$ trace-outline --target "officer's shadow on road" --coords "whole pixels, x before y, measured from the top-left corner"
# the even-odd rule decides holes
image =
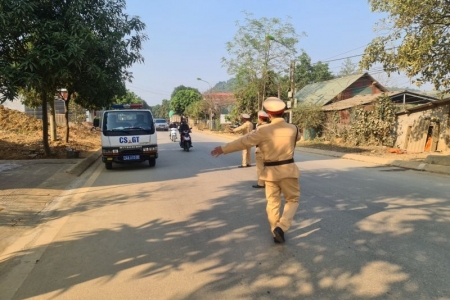
[[[242,182],[223,187],[227,195],[210,200],[209,208],[199,210],[182,220],[177,221],[158,218],[139,225],[121,224],[112,227],[83,232],[49,244],[36,266],[15,295],[17,299],[36,297],[49,293],[63,295],[75,286],[103,278],[123,280],[144,279],[146,291],[140,284],[132,285],[135,291],[157,298],[176,299],[179,291],[185,295],[182,299],[210,299],[212,294],[220,298],[238,292],[242,298],[257,299],[264,297],[290,299],[317,299],[322,297],[329,299],[366,299],[381,298],[395,294],[398,299],[415,299],[418,290],[427,291],[430,278],[421,278],[409,268],[410,261],[394,259],[391,251],[405,251],[405,255],[420,256],[420,250],[406,249],[416,238],[426,239],[431,243],[440,240],[443,247],[449,246],[449,238],[436,229],[432,217],[424,217],[424,213],[413,218],[402,217],[401,209],[409,209],[414,203],[414,208],[439,218],[439,210],[445,203],[437,201],[431,202],[413,195],[407,195],[404,200],[395,200],[395,195],[386,192],[377,198],[335,195],[329,193],[315,194],[307,191],[314,185],[309,180],[301,181],[303,189],[300,209],[296,216],[294,226],[286,234],[288,240],[284,246],[274,244],[267,225],[264,197],[259,190],[249,190],[249,182]],[[130,200],[113,193],[106,196],[100,196],[84,205],[61,211],[57,217],[72,215],[102,206],[116,206]],[[192,278],[196,287],[161,288],[161,278],[169,278],[178,281],[176,273],[189,272],[182,278]],[[0,262],[0,270],[6,269],[44,250],[39,247],[18,252],[14,258]],[[437,274],[433,284],[442,291],[449,290],[444,280],[436,279],[443,274]],[[136,194],[133,201],[148,201],[148,195]],[[91,291],[93,298],[101,296],[105,287],[101,287],[96,291]],[[430,236],[422,237],[418,228],[430,229]],[[308,176],[323,176],[322,171],[310,172]],[[209,280],[202,283],[196,279],[205,278],[206,273]],[[123,278],[129,271],[133,272],[132,278]],[[164,295],[152,294],[164,290]],[[441,273],[444,268],[435,268]]]

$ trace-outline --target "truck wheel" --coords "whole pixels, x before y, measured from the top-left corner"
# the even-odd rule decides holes
[[[111,170],[112,168],[112,162],[107,162],[105,163],[105,167],[107,170]]]
[[[149,161],[149,165],[150,167],[154,167],[156,164],[156,159],[154,158],[150,158]]]

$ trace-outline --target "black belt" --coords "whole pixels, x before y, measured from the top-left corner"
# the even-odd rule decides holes
[[[294,159],[292,157],[291,159],[279,161],[269,162],[264,162],[264,166],[277,166],[287,164],[294,163]]]

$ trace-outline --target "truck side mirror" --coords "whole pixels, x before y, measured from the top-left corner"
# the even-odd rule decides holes
[[[93,126],[95,127],[99,127],[100,125],[100,120],[98,119],[94,119],[93,122]]]

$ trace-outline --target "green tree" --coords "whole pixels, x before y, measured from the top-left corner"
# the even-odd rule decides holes
[[[236,82],[235,91],[243,88],[248,85],[253,89],[256,87],[257,102],[255,106],[258,109],[262,107],[262,102],[266,96],[269,83],[269,70],[278,75],[277,77],[287,73],[290,65],[290,60],[294,58],[296,52],[295,45],[299,40],[299,36],[290,22],[284,22],[278,18],[267,18],[253,19],[253,15],[249,13],[245,13],[246,17],[244,23],[236,22],[238,29],[232,41],[228,42],[226,45],[230,58],[222,58],[223,65],[227,67],[228,73],[236,77]]]
[[[432,83],[436,89],[444,93],[450,93],[450,61],[448,57],[448,50],[450,46],[449,32],[450,28],[450,4],[448,0],[369,0],[373,11],[387,13],[387,17],[381,20],[381,28],[388,34],[374,38],[367,47],[360,63],[361,68],[368,69],[374,64],[378,62],[382,64],[384,69],[388,74],[401,71],[405,73],[409,78],[415,79],[415,83],[419,86],[426,82]]]
[[[182,115],[185,111],[188,106],[193,102],[202,100],[202,96],[200,92],[196,89],[192,88],[185,88],[187,89],[182,89],[177,91],[175,95],[171,98],[170,103],[170,109],[174,110],[176,113]]]
[[[297,59],[298,63],[296,64],[295,71],[295,83],[297,91],[301,89],[307,85],[318,82],[329,80],[335,78],[329,70],[328,64],[319,62],[312,65],[310,57],[303,49],[301,55]]]
[[[185,115],[195,120],[198,120],[203,119],[206,117],[206,113],[208,109],[208,104],[204,101],[194,101],[194,102],[188,105],[185,110]]]
[[[82,0],[28,1],[0,0],[2,28],[0,32],[0,66],[2,73],[0,80],[0,91],[3,95],[1,101],[12,100],[18,93],[20,89],[34,90],[42,107],[43,115],[43,142],[45,153],[49,156],[47,104],[52,102],[57,90],[66,86],[70,97],[76,92],[80,95],[77,98],[84,107],[92,106],[111,101],[112,93],[124,88],[123,81],[131,79],[131,74],[125,70],[133,63],[142,60],[139,51],[145,36],[138,33],[146,27],[138,18],[131,18],[122,12],[126,2],[122,0],[104,1],[100,0],[86,1]],[[66,122],[68,122],[69,97],[66,107]]]
[[[162,104],[160,104],[150,107],[151,110],[154,118],[162,118],[167,119],[169,118],[170,106],[170,101],[166,99],[162,99]]]
[[[311,128],[318,129],[323,123],[325,119],[325,115],[321,108],[321,107],[311,104],[306,103],[302,103],[298,105],[298,107],[293,109],[292,122],[297,125],[301,129],[307,129]]]
[[[356,107],[352,109],[351,116],[352,118],[351,127],[347,135],[346,139],[355,145],[363,145],[367,144],[380,145],[384,145],[392,147],[395,139],[394,134],[396,123],[396,111],[395,106],[389,96],[384,95],[377,98],[374,103],[372,109],[368,110],[361,106]]]
[[[190,90],[194,91],[199,92],[198,89],[190,87],[187,87],[183,85],[179,85],[181,86],[177,86],[173,91],[171,95],[171,100],[179,91],[184,90]]]
[[[259,110],[257,105],[258,103],[257,92],[258,86],[250,84],[236,91],[234,94],[236,101],[228,117],[230,121],[235,122],[239,122],[241,118],[239,117],[243,113],[247,113],[253,118],[255,118],[258,110]]]
[[[114,103],[121,104],[144,104],[145,102],[143,99],[138,96],[133,92],[129,91],[127,91],[125,95],[121,96],[115,96],[114,99]]]

